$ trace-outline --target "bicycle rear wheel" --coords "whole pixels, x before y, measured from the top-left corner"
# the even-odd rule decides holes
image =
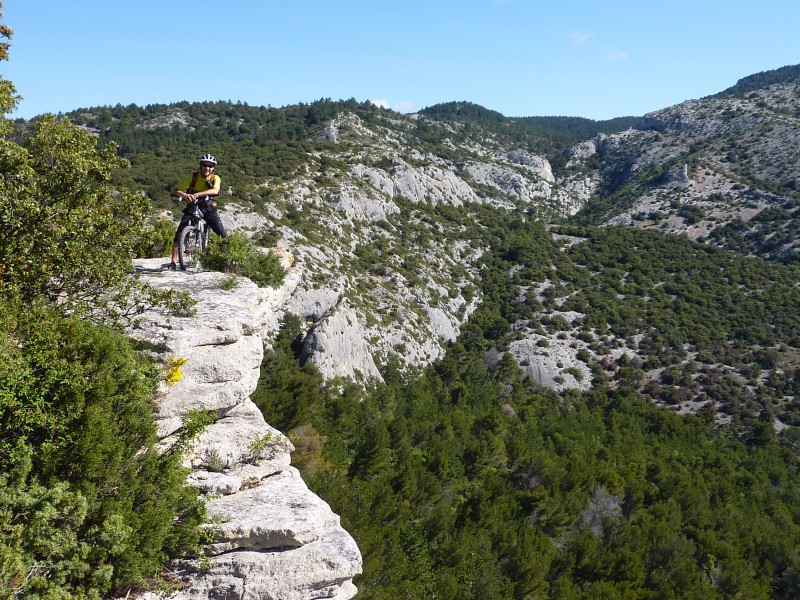
[[[199,263],[199,256],[202,250],[201,241],[201,233],[197,226],[193,225],[189,225],[182,230],[178,240],[178,254],[181,270],[197,270]]]

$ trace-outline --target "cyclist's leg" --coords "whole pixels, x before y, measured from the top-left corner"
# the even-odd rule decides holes
[[[225,238],[227,234],[217,211],[213,207],[209,207],[204,213],[205,220],[211,229],[216,234],[223,238]]]

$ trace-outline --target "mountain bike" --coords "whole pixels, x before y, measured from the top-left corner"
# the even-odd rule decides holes
[[[189,271],[200,271],[202,255],[206,251],[208,244],[209,232],[209,228],[196,201],[193,205],[192,219],[189,225],[182,230],[178,240],[178,256],[181,269]]]

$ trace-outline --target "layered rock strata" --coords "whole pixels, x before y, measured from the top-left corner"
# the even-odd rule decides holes
[[[166,317],[154,312],[145,313],[127,332],[166,365],[172,359],[185,359],[180,379],[172,385],[164,384],[155,411],[161,443],[166,447],[176,439],[187,415],[194,410],[212,410],[218,419],[206,429],[184,458],[192,470],[188,479],[206,498],[213,538],[203,559],[177,561],[171,566],[182,582],[182,589],[168,596],[173,599],[198,598],[309,600],[326,598],[346,600],[358,592],[351,579],[361,572],[361,556],[356,544],[327,504],[308,489],[296,469],[290,466],[291,441],[268,424],[250,398],[257,386],[264,344],[277,329],[281,313],[300,276],[290,269],[286,282],[280,289],[260,289],[247,279],[239,279],[231,290],[222,289],[230,278],[224,274],[171,272],[162,268],[163,259],[135,261],[138,275],[157,288],[184,291],[197,301],[192,317]]]

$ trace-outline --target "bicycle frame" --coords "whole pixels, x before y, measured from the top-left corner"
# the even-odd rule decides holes
[[[208,226],[199,207],[195,204],[190,224],[183,229],[178,240],[178,253],[181,269],[186,270],[201,271],[201,258],[207,247],[209,232]]]

